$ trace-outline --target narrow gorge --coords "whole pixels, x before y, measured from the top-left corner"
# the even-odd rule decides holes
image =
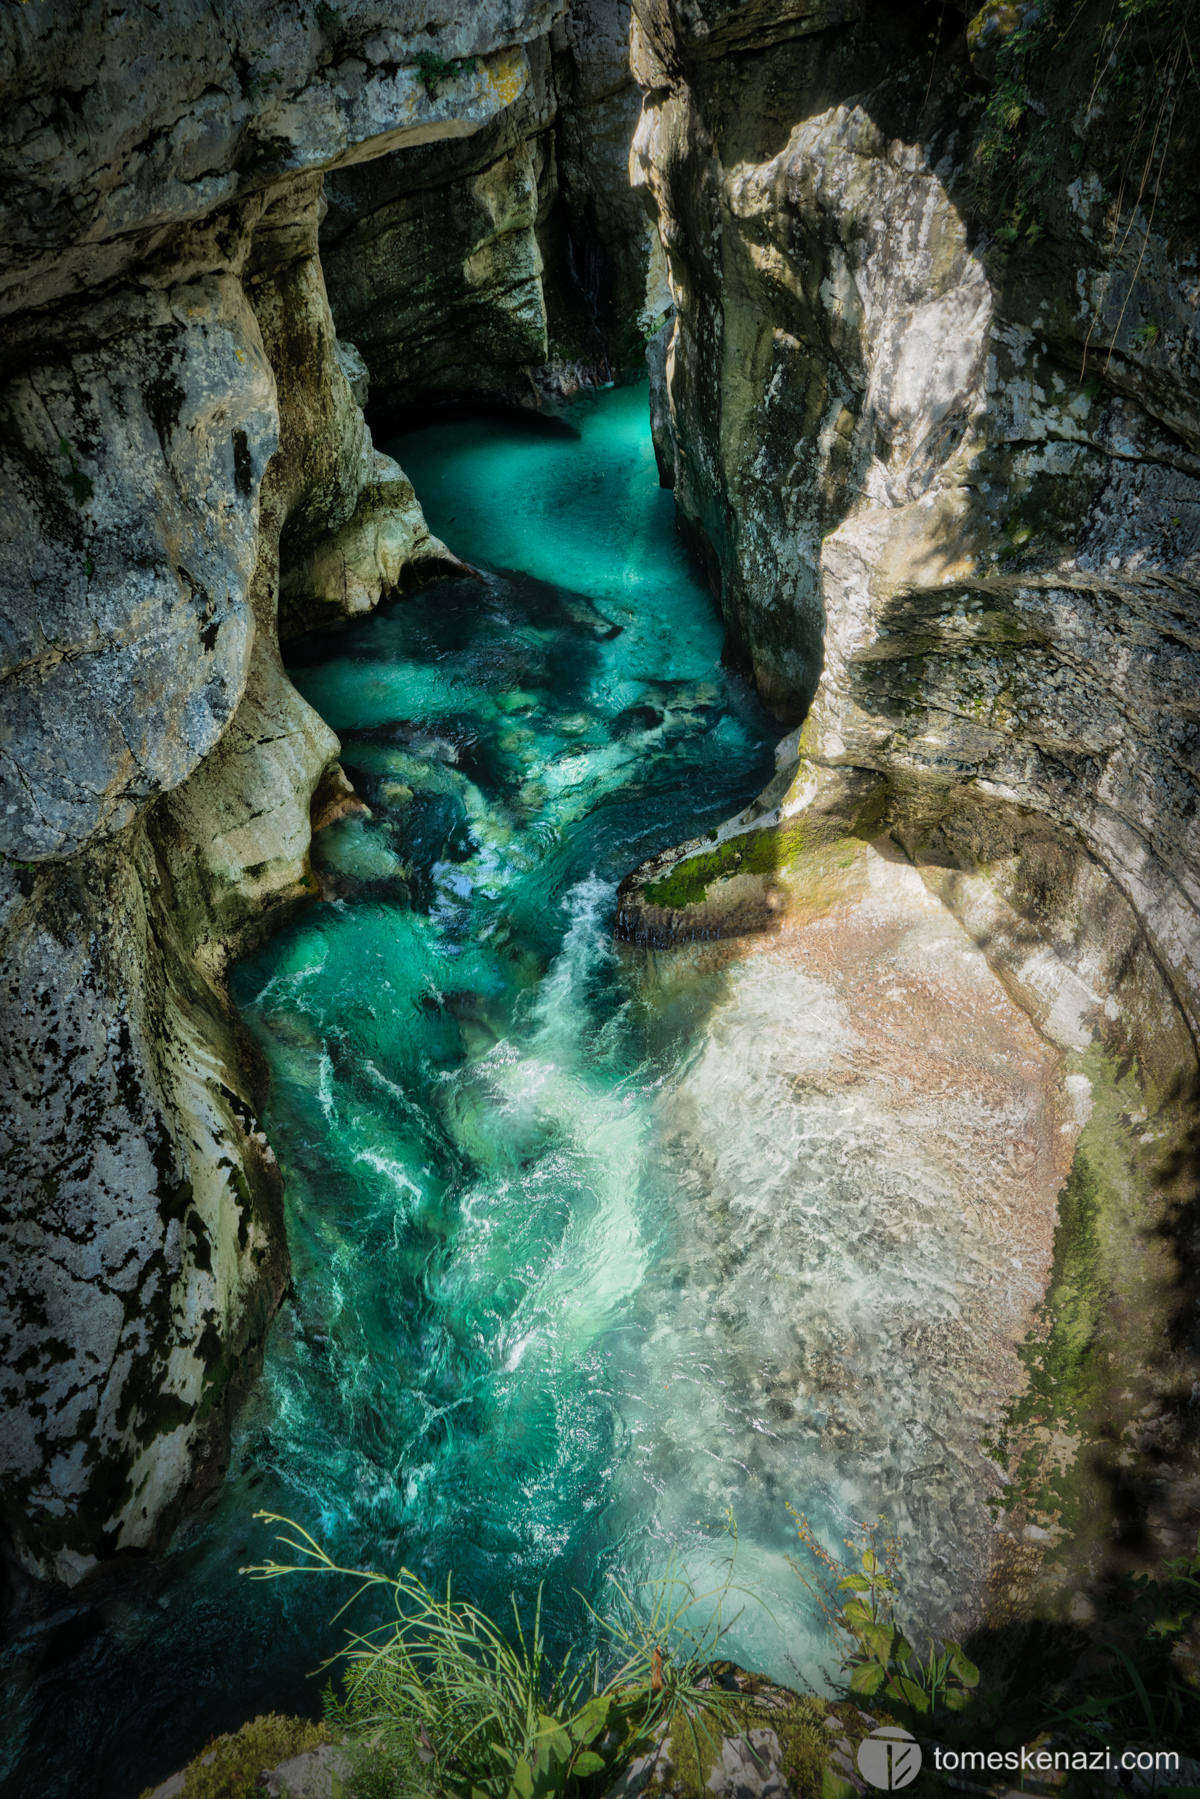
[[[259,1712],[316,1713],[340,1589],[249,1583],[238,1569],[271,1553],[257,1510],[295,1518],[347,1566],[407,1567],[502,1618],[540,1606],[551,1652],[602,1645],[606,1596],[673,1575],[727,1596],[719,1656],[814,1697],[804,1730],[851,1741],[831,1773],[779,1725],[764,1786],[738,1787],[727,1730],[724,1792],[864,1790],[836,1654],[805,1575],[805,1542],[834,1558],[882,1513],[901,1543],[903,1625],[920,1645],[960,1639],[1024,1728],[1105,1688],[1107,1657],[1144,1655],[1146,1582],[1180,1579],[1200,1529],[1197,1102],[1200,1017],[1200,247],[1200,36],[1182,0],[911,0],[554,0],[402,1],[13,0],[0,15],[6,173],[0,563],[5,590],[0,790],[4,1032],[0,1288],[6,1794],[135,1794]],[[1197,1623],[1177,1607],[1155,1650],[1166,1748],[1196,1754]],[[640,1774],[657,1791],[687,1786],[674,1736]]]

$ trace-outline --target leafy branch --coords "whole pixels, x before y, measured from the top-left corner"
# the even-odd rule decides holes
[[[971,1702],[980,1673],[957,1642],[931,1643],[923,1657],[908,1638],[895,1616],[900,1587],[900,1542],[885,1519],[860,1527],[859,1540],[845,1540],[858,1566],[848,1565],[831,1556],[816,1536],[807,1518],[790,1507],[806,1560],[789,1559],[843,1645],[841,1668],[850,1694],[859,1699],[886,1700],[905,1720],[930,1724],[943,1713],[960,1711]]]

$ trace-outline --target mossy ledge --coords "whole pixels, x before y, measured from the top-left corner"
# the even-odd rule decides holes
[[[293,1758],[315,1751],[332,1740],[327,1726],[311,1719],[272,1713],[258,1716],[242,1725],[237,1731],[217,1736],[185,1768],[157,1787],[145,1789],[140,1799],[259,1799],[265,1790],[263,1776]]]
[[[782,809],[751,808],[726,826],[663,852],[641,865],[623,881],[618,892],[615,932],[620,940],[662,948],[674,942],[723,938],[773,929],[786,918],[799,922],[818,917],[858,891],[864,877],[865,848],[879,833],[883,823],[884,793],[881,787],[841,813],[784,814]]]
[[[1194,1099],[1184,1082],[1165,1091],[1134,1060],[1095,1045],[1070,1059],[1090,1084],[1091,1106],[1060,1201],[1052,1275],[1039,1321],[1020,1349],[1028,1378],[991,1449],[1010,1477],[1003,1524],[1009,1550],[1001,1609],[1008,1624],[1025,1614],[1024,1630],[1077,1637],[1079,1650],[1098,1615],[1113,1641],[1122,1641],[1131,1592],[1128,1576],[1195,1543],[1194,1498],[1200,1487],[1200,1455],[1194,1430],[1190,1319],[1194,1318],[1197,1171],[1194,1154]]]

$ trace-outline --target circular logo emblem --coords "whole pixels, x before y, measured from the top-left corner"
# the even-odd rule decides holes
[[[920,1746],[909,1732],[897,1726],[885,1726],[876,1729],[859,1744],[856,1758],[859,1772],[871,1785],[884,1790],[895,1790],[908,1786],[916,1777],[922,1764],[922,1752]]]

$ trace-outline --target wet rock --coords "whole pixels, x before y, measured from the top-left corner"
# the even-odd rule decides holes
[[[782,1771],[780,1745],[776,1733],[768,1728],[758,1728],[738,1736],[724,1738],[721,1743],[720,1760],[706,1781],[706,1790],[725,1799],[785,1799],[788,1787]]]
[[[606,1799],[639,1799],[652,1782],[656,1784],[669,1781],[670,1765],[669,1758],[660,1746],[632,1760],[606,1794]]]
[[[624,735],[640,734],[655,730],[663,724],[665,715],[659,708],[648,705],[638,705],[624,709],[613,722],[613,729],[618,733]]]
[[[352,1763],[349,1753],[333,1745],[327,1744],[306,1753],[293,1757],[262,1774],[262,1790],[276,1799],[337,1799],[345,1790]]]

